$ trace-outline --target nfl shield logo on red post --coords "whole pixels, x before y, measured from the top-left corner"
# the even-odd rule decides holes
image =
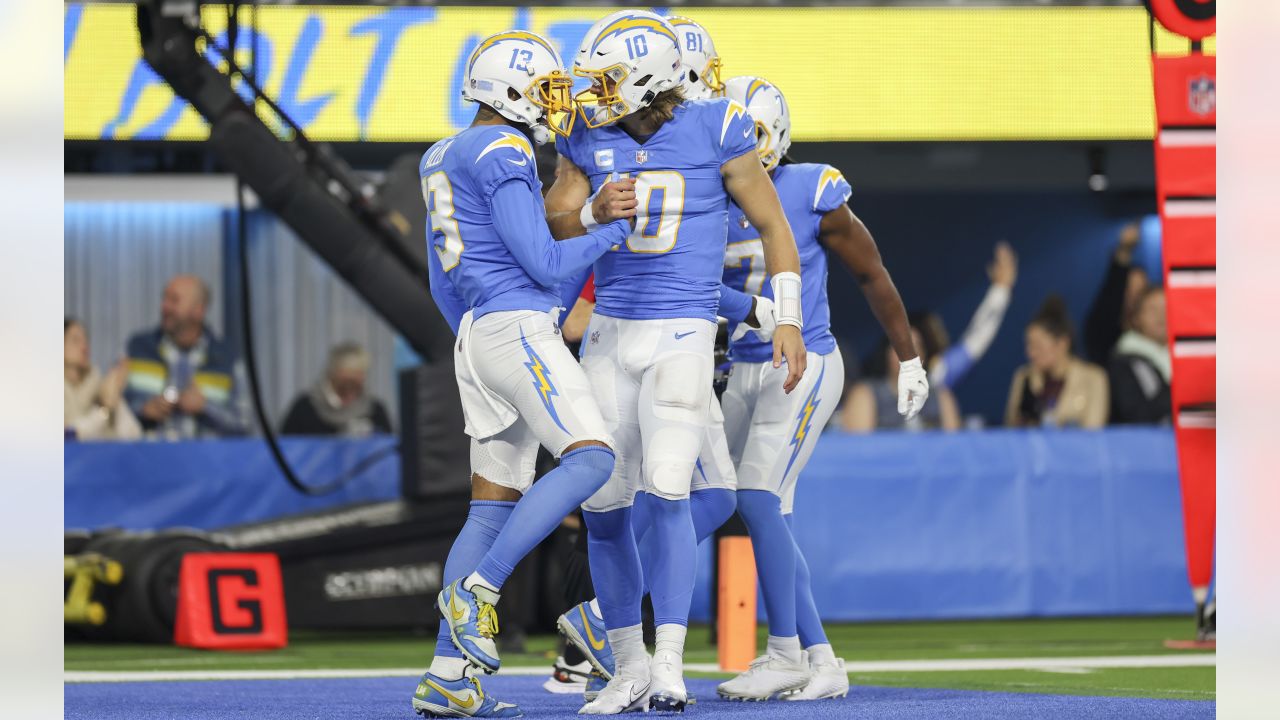
[[[176,645],[212,649],[267,649],[284,647],[287,643],[287,630],[281,573],[277,555],[269,553],[188,553],[183,559],[180,572],[174,640]]]
[[[1188,107],[1194,113],[1200,115],[1207,115],[1214,112],[1216,108],[1216,79],[1205,75],[1190,79],[1188,91]]]

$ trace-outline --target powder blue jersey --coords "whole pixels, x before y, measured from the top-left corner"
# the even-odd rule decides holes
[[[724,162],[755,150],[755,125],[741,105],[725,98],[686,101],[674,109],[673,117],[643,143],[638,143],[617,123],[594,129],[578,128],[567,138],[557,138],[557,150],[589,178],[593,193],[613,176],[635,176],[639,205],[635,228],[626,242],[600,258],[595,265],[596,313],[623,319],[702,318],[715,322],[727,231],[729,199],[720,171]]]
[[[428,257],[434,279],[441,271],[476,319],[487,312],[514,310],[548,310],[561,304],[558,292],[535,281],[504,244],[494,227],[489,199],[499,185],[515,178],[526,182],[541,206],[541,184],[537,176],[532,143],[516,129],[502,126],[474,126],[433,145],[420,161],[420,174],[428,211]]]
[[[838,170],[825,164],[782,164],[773,171],[772,178],[799,252],[802,286],[803,337],[807,350],[821,354],[830,353],[836,346],[830,330],[830,313],[827,294],[827,263],[825,251],[818,239],[820,221],[824,214],[846,202],[851,194],[850,186]],[[765,269],[763,250],[759,232],[750,224],[741,209],[731,203],[728,244],[724,258],[723,281],[725,285],[752,295],[762,295],[772,298],[772,291]],[[773,358],[773,343],[762,342],[756,334],[750,332],[731,345],[731,358],[744,362],[764,362]]]

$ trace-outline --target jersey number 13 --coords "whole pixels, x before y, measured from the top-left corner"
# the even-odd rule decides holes
[[[422,179],[422,187],[432,229],[432,244],[446,272],[457,266],[464,248],[460,235],[458,224],[454,218],[453,189],[445,172],[440,170]]]

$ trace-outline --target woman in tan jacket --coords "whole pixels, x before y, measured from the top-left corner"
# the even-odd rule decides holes
[[[74,319],[66,318],[64,322],[64,429],[73,432],[77,440],[131,440],[140,438],[142,433],[140,424],[122,398],[127,370],[122,362],[104,376],[90,363],[88,339],[84,326]]]
[[[1025,344],[1029,363],[1016,370],[1011,384],[1005,418],[1006,425],[1011,427],[1070,426],[1092,429],[1101,428],[1106,424],[1109,407],[1108,379],[1102,368],[1079,359],[1071,353],[1073,328],[1063,300],[1056,295],[1049,297],[1027,327]]]

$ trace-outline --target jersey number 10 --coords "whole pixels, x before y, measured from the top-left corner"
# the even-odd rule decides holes
[[[636,184],[635,188],[638,203],[635,227],[627,241],[628,250],[635,253],[666,253],[675,247],[684,207],[685,191],[685,178],[677,171],[643,171],[635,174]]]

